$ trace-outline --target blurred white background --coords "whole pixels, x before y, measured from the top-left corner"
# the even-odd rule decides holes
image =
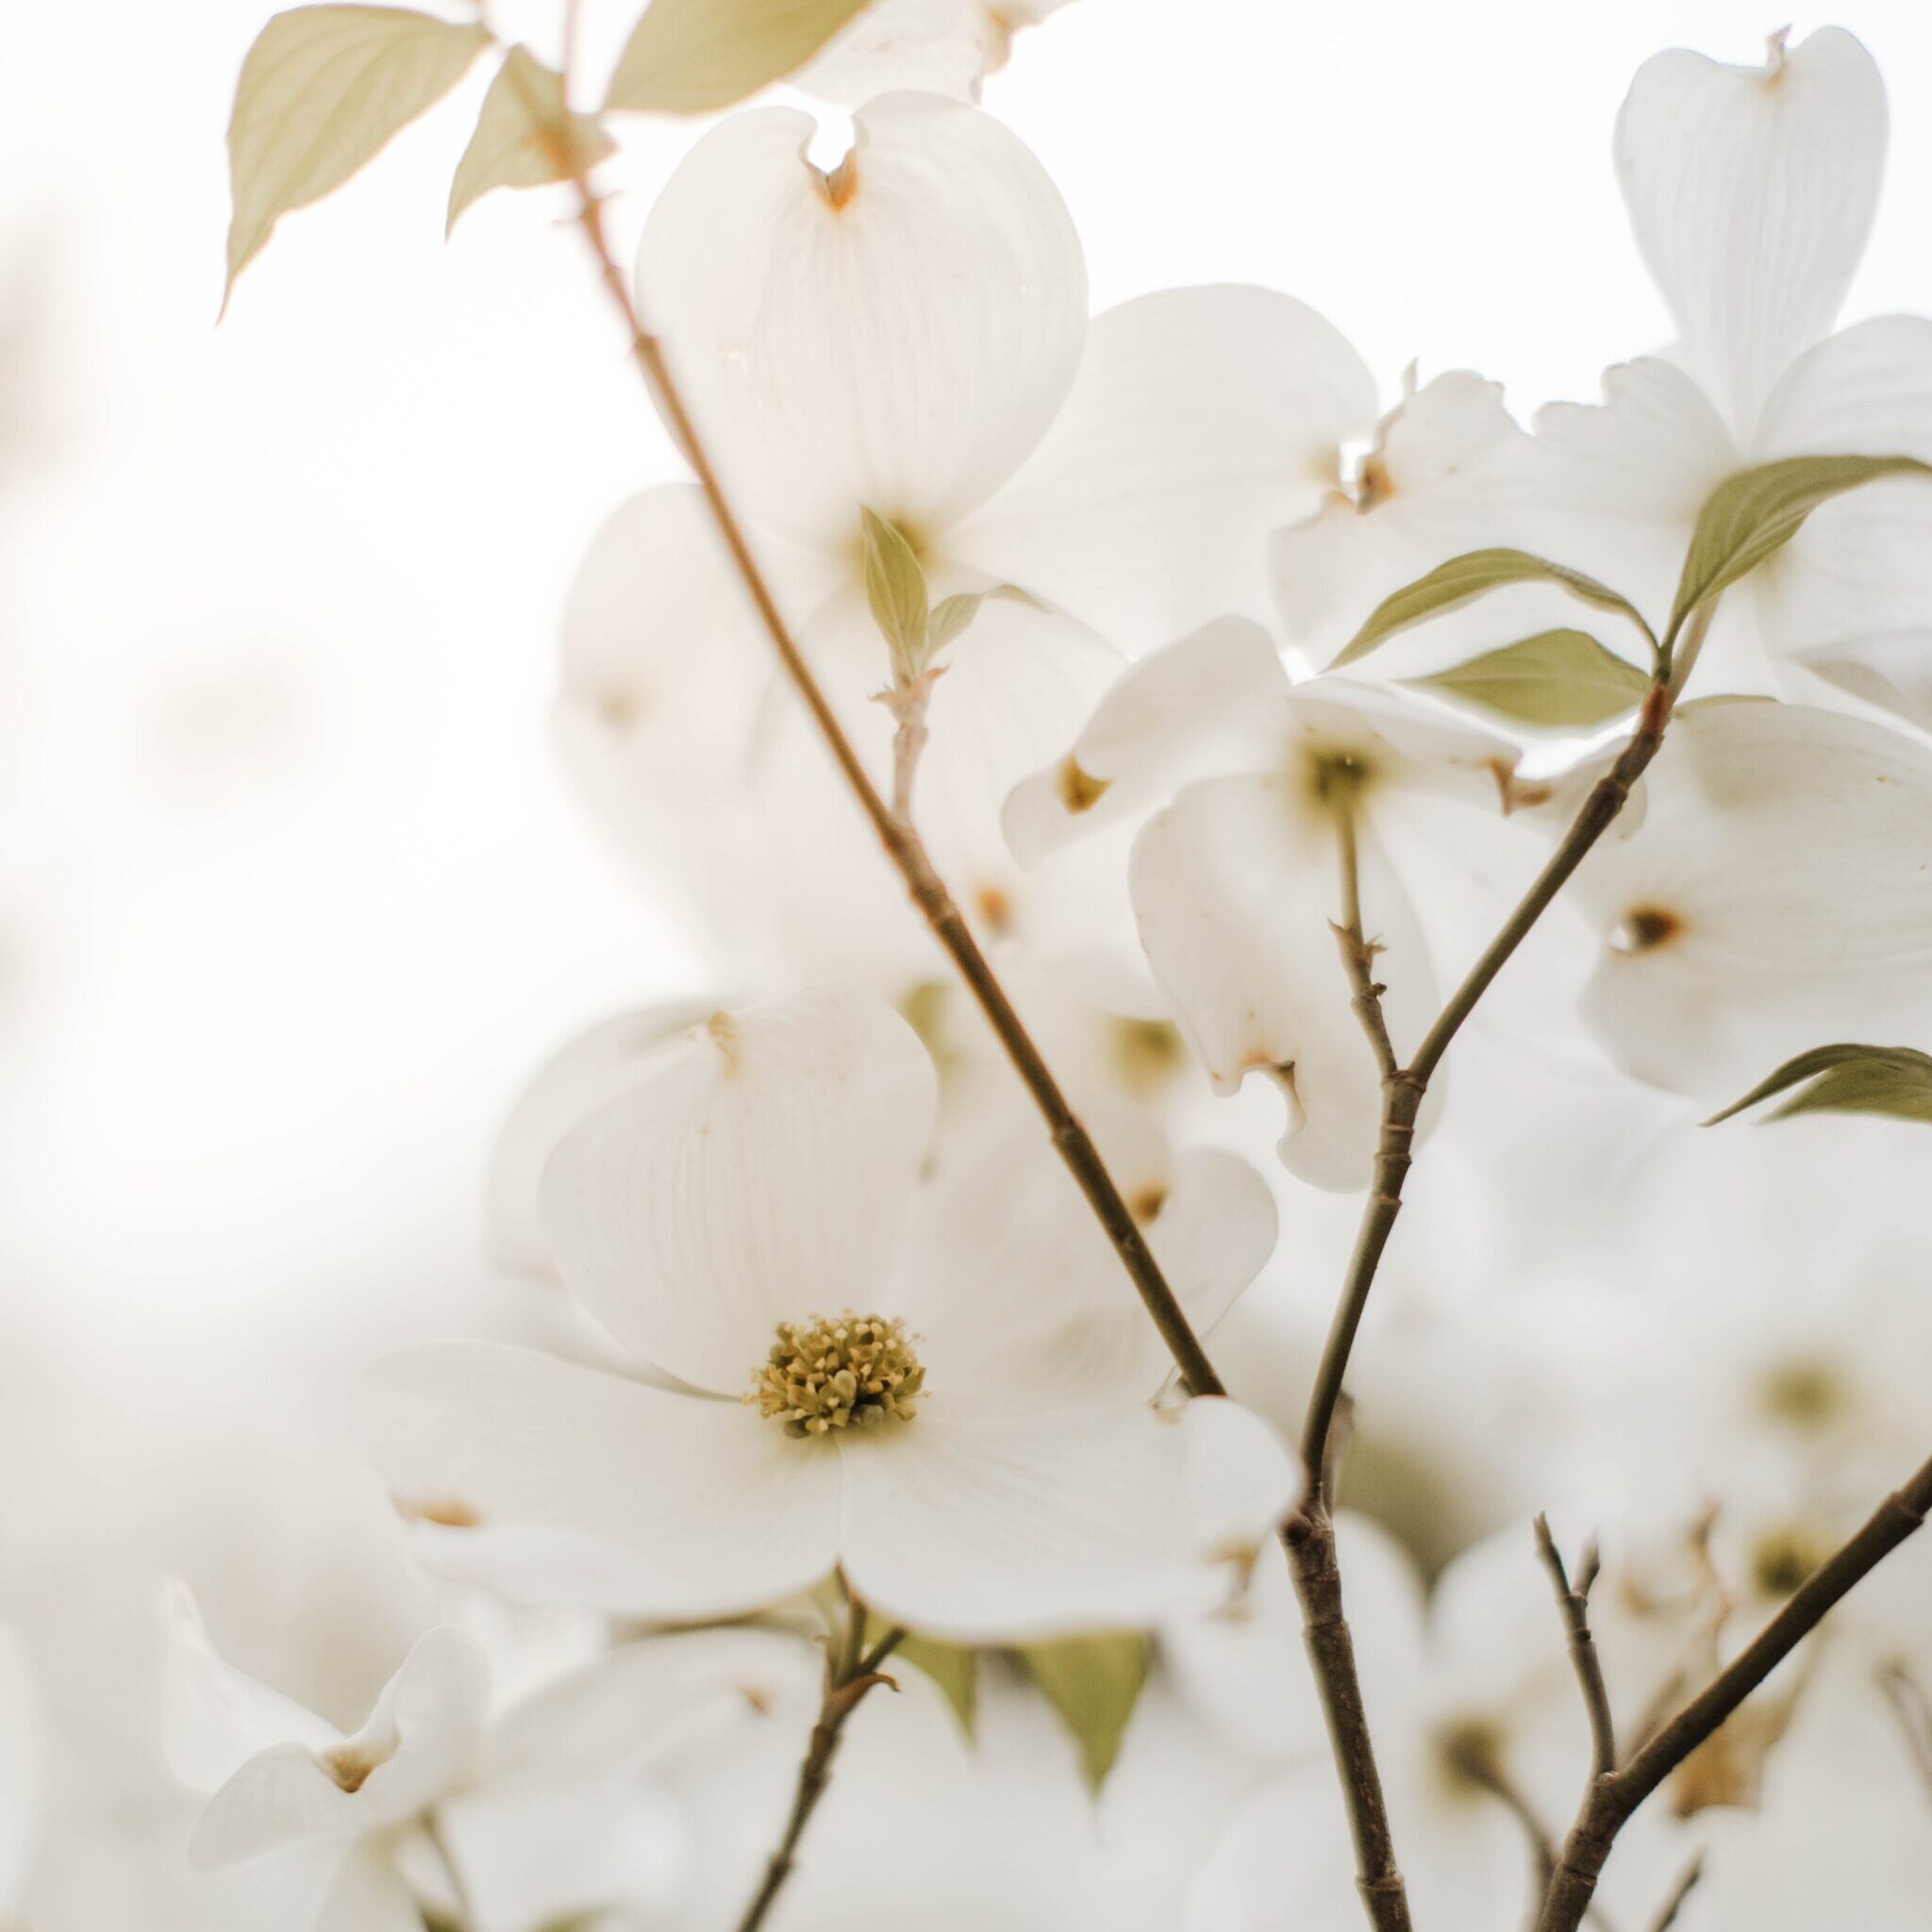
[[[263,0],[12,0],[0,31],[0,1302],[10,1467],[58,1456],[93,1486],[91,1533],[137,1514],[164,1563],[186,1563],[133,1466],[91,1432],[118,1410],[127,1443],[241,1441],[240,1412],[292,1390],[326,1422],[341,1372],[396,1331],[440,1325],[487,1284],[476,1212],[484,1156],[504,1103],[550,1045],[611,1008],[691,985],[694,964],[580,821],[552,767],[544,734],[556,612],[583,544],[623,494],[675,469],[554,196],[491,196],[442,242],[444,192],[485,81],[480,71],[346,192],[285,223],[220,325],[228,98]],[[1403,367],[1474,366],[1505,381],[1516,408],[1593,391],[1598,368],[1660,342],[1666,323],[1629,242],[1607,158],[1612,115],[1638,62],[1673,42],[1751,62],[1784,19],[1755,0],[1628,0],[1590,8],[1500,0],[1082,0],[1021,41],[985,99],[1042,154],[1084,232],[1095,304],[1189,280],[1256,279],[1308,299],[1355,337],[1393,394]],[[1873,48],[1893,90],[1891,203],[1923,201],[1932,171],[1932,10],[1920,0],[1852,0],[1841,16]],[[1882,214],[1854,311],[1932,308],[1924,236]],[[633,123],[610,174],[626,239],[693,127]],[[591,58],[612,54],[639,0],[591,6]],[[501,8],[509,27],[548,42],[552,0]],[[9,1482],[0,1507],[32,1514],[31,1486]]]

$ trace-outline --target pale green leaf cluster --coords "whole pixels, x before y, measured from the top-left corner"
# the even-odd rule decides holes
[[[872,614],[903,680],[914,680],[927,669],[940,650],[960,638],[989,599],[1015,601],[1038,608],[1036,600],[1014,585],[996,585],[982,591],[952,594],[932,606],[924,570],[911,545],[893,524],[868,508],[862,510],[864,584]]]
[[[610,82],[606,108],[695,115],[721,109],[797,71],[864,8],[867,0],[652,0],[627,42]]]
[[[1330,669],[1359,659],[1397,634],[1507,587],[1538,582],[1555,585],[1584,603],[1624,615],[1654,646],[1656,641],[1641,613],[1619,593],[1588,575],[1521,550],[1499,547],[1469,553],[1451,559],[1383,600],[1335,658]]]
[[[1850,1112],[1880,1115],[1932,1124],[1932,1056],[1910,1048],[1836,1044],[1810,1050],[1792,1058],[1749,1092],[1705,1124],[1717,1124],[1778,1095],[1799,1090],[1767,1118],[1777,1121],[1814,1112]]]
[[[1631,711],[1642,702],[1651,681],[1648,675],[1580,630],[1562,628],[1546,631],[1483,655],[1440,674],[1405,681],[1414,688],[1437,692],[1519,724],[1557,729],[1588,730]]]
[[[1700,510],[1675,593],[1671,624],[1673,635],[1691,611],[1746,575],[1794,537],[1811,512],[1831,498],[1869,482],[1893,477],[1932,475],[1932,466],[1905,456],[1807,456],[1783,459],[1735,474],[1714,490]]]
[[[490,37],[480,25],[456,25],[399,8],[327,4],[293,9],[272,18],[243,61],[228,131],[233,211],[227,244],[227,288],[268,240],[279,216],[317,201],[349,179],[398,132],[453,89]]]
[[[613,153],[616,145],[593,116],[568,110],[562,76],[529,55],[523,46],[513,46],[484,98],[475,129],[457,169],[448,205],[446,234],[471,203],[498,187],[525,188],[553,183],[580,174]]]
[[[1115,1761],[1149,1670],[1148,1639],[1134,1632],[1072,1638],[1024,1646],[1018,1653],[1077,1746],[1084,1776],[1091,1790],[1097,1792]]]

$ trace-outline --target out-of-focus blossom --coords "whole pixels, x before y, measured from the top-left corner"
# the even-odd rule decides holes
[[[1584,998],[1584,1018],[1621,1068],[1657,1086],[1714,1100],[1732,1099],[1795,1053],[1828,1040],[1873,1036],[1914,1038],[1932,1019],[1932,756],[1920,741],[1878,724],[1807,707],[1735,699],[1689,707],[1646,778],[1647,813],[1633,835],[1601,841],[1578,874],[1568,899],[1604,943]]]
[[[12,1629],[0,1624],[0,1925],[23,1922],[39,1853],[45,1807],[46,1743],[33,1668],[24,1642]]]
[[[808,1674],[804,1647],[772,1631],[717,1631],[647,1641],[550,1681],[493,1715],[485,1653],[464,1630],[441,1625],[420,1639],[359,1729],[348,1736],[219,1657],[185,1589],[169,1592],[170,1664],[163,1693],[163,1740],[176,1777],[209,1797],[190,1842],[191,1857],[204,1870],[269,1859],[283,1881],[288,1923],[327,1932],[415,1932],[427,1909],[457,1913],[471,1932],[528,1932],[612,1906],[663,1909],[687,1881],[677,1809],[653,1775],[676,1750],[768,1705]]]
[[[674,1617],[751,1610],[805,1589],[840,1566],[855,1591],[887,1615],[924,1630],[973,1639],[1130,1624],[1218,1591],[1224,1558],[1263,1538],[1297,1492],[1291,1461],[1267,1425],[1224,1400],[1156,1411],[1149,1353],[1080,1318],[1078,1279],[1050,1302],[1030,1291],[1034,1277],[891,1259],[932,1127],[936,1079],[916,1035],[878,1001],[827,993],[716,1017],[666,1047],[649,1077],[570,1134],[548,1161],[539,1195],[544,1238],[565,1280],[632,1353],[685,1386],[675,1391],[488,1343],[424,1347],[379,1369],[369,1419],[376,1451],[432,1566],[522,1598]],[[1254,1195],[1216,1165],[1201,1174],[1197,1210],[1179,1183],[1149,1231],[1193,1318],[1208,1326],[1258,1266]]]
[[[1394,1038],[1411,1046],[1437,1009],[1436,977],[1422,929],[1391,853],[1408,838],[1444,849],[1463,810],[1503,806],[1517,755],[1505,740],[1446,720],[1413,699],[1338,677],[1292,685],[1267,634],[1242,620],[1224,620],[1146,659],[1121,677],[1064,757],[1016,790],[1005,810],[1008,837],[1023,858],[1050,853],[1085,829],[1136,817],[1166,798],[1135,839],[1128,878],[1142,943],[1185,1035],[1223,1095],[1258,1071],[1279,1085],[1290,1112],[1280,1156],[1298,1178],[1342,1190],[1367,1181],[1380,1108],[1379,1074],[1355,1017],[1333,923],[1341,920],[1344,837],[1354,844],[1363,916]]]

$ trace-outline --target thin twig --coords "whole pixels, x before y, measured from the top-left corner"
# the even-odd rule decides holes
[[[1677,1883],[1651,1923],[1648,1932],[1668,1932],[1676,1922],[1687,1901],[1701,1880],[1704,1873],[1704,1853],[1700,1851],[1692,1857]]]
[[[1080,1123],[976,941],[915,830],[894,814],[873,782],[791,633],[719,479],[657,339],[646,329],[609,245],[600,200],[591,186],[583,158],[564,129],[548,126],[552,153],[578,192],[577,223],[595,259],[599,280],[624,321],[635,360],[704,496],[724,547],[783,669],[911,897],[962,977],[1046,1121],[1054,1145],[1081,1190],[1124,1265],[1189,1390],[1196,1395],[1224,1395],[1225,1390],[1086,1128]]]
[[[1588,1714],[1592,1745],[1592,1777],[1600,1777],[1615,1772],[1616,1748],[1611,1709],[1600,1657],[1590,1624],[1588,1596],[1600,1568],[1595,1542],[1589,1543],[1574,1586],[1544,1515],[1538,1513],[1533,1527],[1539,1555],[1550,1576],[1557,1604],[1565,1624],[1569,1654]]]
[[[1753,1642],[1698,1695],[1681,1708],[1621,1770],[1591,1779],[1567,1839],[1538,1923],[1538,1932],[1576,1932],[1619,1831],[1674,1771],[1716,1732],[1845,1595],[1888,1556],[1922,1527],[1932,1506],[1932,1460],[1928,1460],[1901,1488],[1884,1500],[1861,1528],[1801,1585]]]
[[[908,1634],[901,1628],[891,1629],[869,1652],[862,1648],[868,1612],[857,1595],[848,1595],[844,1629],[828,1639],[824,1685],[820,1713],[802,1761],[791,1807],[778,1844],[769,1858],[761,1883],[739,1923],[738,1932],[758,1932],[796,1865],[798,1847],[808,1824],[829,1783],[832,1765],[845,1723],[874,1686],[894,1683],[876,1669]]]

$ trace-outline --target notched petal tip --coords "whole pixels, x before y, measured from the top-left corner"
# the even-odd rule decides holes
[[[1056,792],[1068,814],[1078,815],[1091,809],[1110,788],[1111,780],[1095,776],[1085,770],[1074,755],[1069,754],[1058,769]]]

